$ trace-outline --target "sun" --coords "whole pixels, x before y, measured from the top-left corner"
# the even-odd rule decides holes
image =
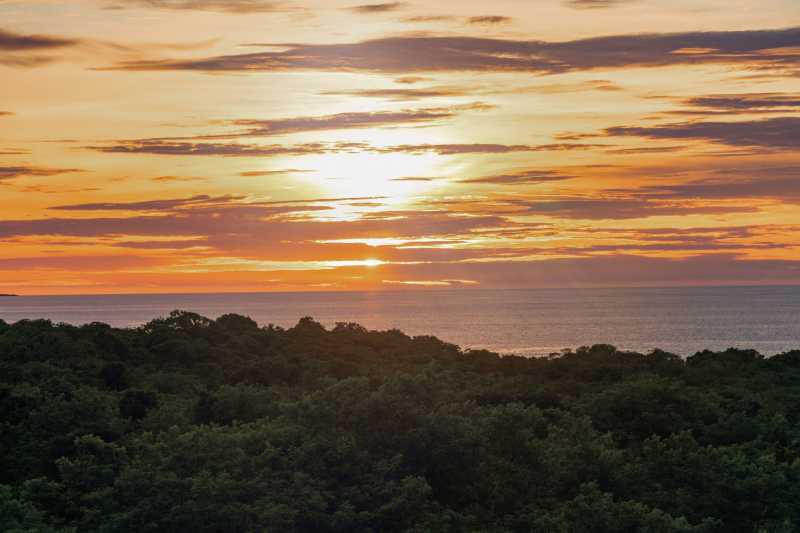
[[[393,203],[402,203],[414,197],[446,184],[442,158],[436,155],[428,154],[417,155],[404,153],[335,153],[306,158],[305,163],[315,171],[306,175],[301,178],[311,181],[314,186],[326,194],[335,196],[382,197],[388,199]]]

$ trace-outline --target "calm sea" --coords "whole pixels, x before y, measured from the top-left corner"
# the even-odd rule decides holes
[[[8,322],[29,318],[43,318],[75,324],[100,321],[116,326],[136,326],[176,309],[193,311],[212,318],[228,312],[246,315],[265,325],[293,326],[302,316],[311,316],[329,327],[338,322],[357,322],[371,329],[397,328],[411,335],[431,334],[467,348],[483,348],[500,352],[534,356],[604,342],[625,349],[647,351],[657,347],[686,356],[703,349],[754,348],[767,355],[800,348],[800,286],[773,286],[769,287],[703,287],[681,288],[464,290],[441,291],[155,295],[63,296],[0,298],[0,318]]]

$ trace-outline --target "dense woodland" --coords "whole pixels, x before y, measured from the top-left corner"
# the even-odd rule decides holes
[[[554,532],[800,532],[800,350],[765,359],[754,351],[701,352],[686,360],[660,350],[643,356],[600,345],[538,359],[503,357],[484,351],[465,351],[432,337],[409,337],[398,331],[373,332],[351,323],[327,330],[309,318],[290,329],[260,326],[244,316],[228,315],[213,321],[191,313],[177,312],[136,329],[115,329],[99,323],[78,327],[42,321],[0,322],[0,531],[9,532]]]

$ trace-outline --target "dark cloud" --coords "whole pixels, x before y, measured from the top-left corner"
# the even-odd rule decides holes
[[[227,204],[244,199],[240,196],[227,196],[213,197],[206,195],[197,195],[192,197],[177,199],[170,199],[135,202],[100,203],[90,203],[54,206],[48,209],[55,210],[78,211],[111,211],[115,210],[126,211],[164,211],[200,205],[214,205]]]
[[[384,153],[408,153],[412,154],[433,153],[440,155],[479,154],[500,154],[518,152],[536,152],[585,150],[597,147],[604,147],[608,145],[569,143],[538,145],[512,145],[485,143],[459,144],[413,144],[379,147],[357,142],[323,143],[310,143],[294,145],[258,145],[227,143],[204,143],[180,142],[155,139],[122,141],[105,146],[89,146],[85,148],[105,153],[189,156],[256,157],[264,157],[286,155],[317,155],[327,153],[352,153],[361,152]]]
[[[395,11],[404,8],[407,4],[404,2],[391,2],[389,3],[363,4],[354,6],[347,8],[350,11],[361,14],[377,14]]]
[[[151,179],[152,181],[159,182],[186,182],[207,181],[208,178],[187,176],[165,175],[163,176],[158,176]]]
[[[179,10],[194,10],[244,14],[249,13],[262,13],[286,10],[286,2],[279,2],[267,0],[115,0],[109,4],[111,9],[119,9],[127,7],[148,8]]]
[[[170,212],[184,215],[201,213],[221,212],[230,214],[235,212],[240,215],[251,214],[255,216],[267,216],[286,213],[324,210],[331,209],[326,205],[307,207],[297,207],[302,205],[319,204],[329,204],[354,201],[379,200],[385,197],[368,196],[328,198],[318,198],[291,200],[269,201],[250,201],[246,196],[238,195],[213,196],[207,195],[196,195],[191,197],[149,200],[130,202],[110,202],[61,205],[49,207],[50,210],[71,211],[118,211],[141,212]]]
[[[413,84],[422,82],[426,81],[430,81],[430,79],[422,76],[400,76],[402,77],[395,78],[393,82],[400,84]]]
[[[604,9],[616,7],[632,2],[634,0],[565,0],[564,3],[569,7],[577,9]]]
[[[487,26],[505,24],[512,22],[512,17],[496,15],[491,15],[464,17],[460,17],[453,15],[420,15],[418,16],[412,16],[401,19],[403,22],[415,24],[422,24],[442,22],[458,22],[469,25],[482,25]]]
[[[292,174],[313,172],[312,170],[306,169],[279,169],[277,170],[270,170],[248,171],[240,172],[238,176],[245,177],[261,177],[279,175],[283,175]]]
[[[24,177],[45,177],[77,172],[84,172],[80,169],[66,169],[25,166],[0,166],[0,182],[6,180]]]
[[[467,23],[474,25],[494,25],[510,23],[513,19],[507,16],[492,15],[490,16],[475,16],[467,18]]]
[[[0,29],[0,51],[34,51],[61,48],[78,44],[78,40],[42,35],[25,35],[13,33],[5,30]]]
[[[589,80],[578,82],[541,84],[511,89],[507,92],[523,92],[539,93],[559,95],[568,92],[600,91],[607,92],[614,92],[621,91],[624,89],[610,80],[596,79],[598,80]]]
[[[425,108],[425,109],[394,111],[355,112],[341,113],[333,115],[310,117],[297,117],[281,119],[262,120],[246,119],[232,121],[231,124],[250,128],[246,131],[229,135],[211,136],[206,137],[261,137],[285,135],[295,133],[334,130],[359,129],[377,127],[411,125],[434,122],[454,117],[456,113],[456,109],[446,108]]]
[[[163,266],[167,261],[163,258],[130,256],[126,254],[115,256],[65,256],[0,258],[0,271],[51,270],[63,270],[67,269],[74,272],[104,272],[119,269]]]
[[[439,155],[482,154],[500,154],[518,152],[574,151],[581,150],[586,150],[598,147],[603,147],[607,145],[572,143],[549,144],[543,145],[514,145],[483,143],[474,143],[472,144],[435,144],[401,145],[371,150],[383,153],[401,152],[412,153],[435,153]]]
[[[450,15],[421,15],[419,16],[415,16],[407,17],[402,19],[403,22],[412,23],[418,23],[447,22],[458,20],[458,17]]]
[[[551,74],[600,68],[617,68],[712,63],[777,68],[798,66],[800,58],[792,49],[800,46],[800,27],[780,30],[768,30],[617,35],[560,42],[522,41],[468,37],[440,37],[408,36],[385,38],[346,44],[286,44],[285,49],[196,59],[139,61],[123,62],[111,68],[127,70],[266,71],[306,70],[386,72],[390,73],[438,71],[525,71]]]
[[[141,140],[121,141],[115,144],[104,146],[89,146],[88,149],[106,153],[131,154],[171,155],[180,156],[212,156],[235,157],[263,157],[285,155],[301,155],[318,154],[337,151],[337,146],[343,151],[353,146],[349,145],[334,145],[318,143],[311,143],[291,146],[275,145],[258,145],[215,143],[203,143],[164,141],[156,139],[143,139]]]
[[[633,136],[654,139],[665,139],[672,140],[679,139],[702,140],[733,146],[752,146],[773,149],[787,149],[792,150],[800,148],[800,117],[778,117],[760,120],[729,122],[690,122],[649,126],[624,126],[605,129],[605,135],[616,136]]]
[[[672,153],[687,149],[685,146],[647,146],[643,147],[616,148],[607,150],[605,153],[617,155],[634,155],[651,154]]]
[[[681,103],[696,109],[687,111],[676,111],[673,113],[695,113],[718,112],[725,114],[738,114],[783,111],[800,108],[800,95],[781,93],[751,93],[749,94],[723,94],[703,96],[685,99]]]
[[[148,241],[125,241],[114,243],[115,247],[127,248],[145,250],[175,250],[188,249],[208,246],[205,240],[201,239],[188,239],[186,240],[170,240]]]
[[[771,176],[752,178],[744,180],[718,179],[710,179],[671,185],[657,185],[641,188],[642,193],[658,197],[694,199],[732,199],[755,198],[775,199],[793,203],[800,202],[800,169],[795,169],[795,173],[784,176]]]
[[[265,218],[267,206],[254,206],[247,210],[238,205],[218,207],[214,209],[194,208],[166,214],[151,214],[127,217],[81,218],[50,218],[26,220],[0,220],[0,239],[35,236],[102,237],[127,236],[156,236],[162,238],[206,237],[211,246],[225,250],[232,246],[255,247],[268,243],[291,242],[308,242],[339,239],[444,237],[467,234],[477,229],[514,226],[511,222],[500,216],[466,216],[438,211],[397,211],[389,213],[374,213],[362,219],[338,221],[334,223],[303,218],[287,218],[274,211],[272,218]],[[283,214],[317,210],[325,206],[303,205],[281,207]]]
[[[574,178],[574,176],[566,175],[557,171],[549,170],[530,169],[502,174],[485,176],[461,180],[460,183],[475,184],[514,185],[528,185],[567,180]]]
[[[46,35],[30,35],[20,34],[0,29],[0,65],[11,67],[36,67],[51,62],[54,58],[48,53],[79,44],[80,40]]]
[[[684,203],[651,201],[647,199],[631,198],[563,198],[556,200],[535,201],[521,200],[509,202],[524,208],[526,213],[565,219],[592,220],[633,219],[660,216],[680,216],[702,214],[720,214],[758,211],[755,207],[737,206],[697,205],[688,205]]]

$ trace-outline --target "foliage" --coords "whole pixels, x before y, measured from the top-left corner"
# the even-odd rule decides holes
[[[177,312],[136,329],[115,329],[99,323],[78,327],[39,320],[0,325],[0,530],[14,532],[194,531],[199,532],[611,532],[788,532],[800,529],[800,351],[767,358],[751,351],[702,352],[685,360],[659,350],[643,356],[600,344],[539,359],[504,357],[485,351],[465,351],[432,337],[410,337],[396,330],[379,332],[343,322],[329,331],[308,317],[293,328],[261,327],[246,317],[228,314],[214,321],[192,313]]]

